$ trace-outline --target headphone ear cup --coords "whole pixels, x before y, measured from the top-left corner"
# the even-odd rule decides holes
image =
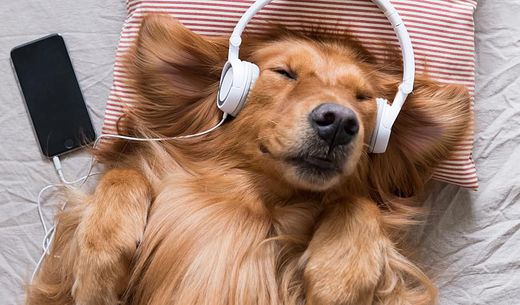
[[[374,131],[371,136],[370,143],[369,152],[374,153],[385,153],[389,140],[391,130],[385,127],[383,123],[384,118],[387,108],[391,107],[386,99],[380,98],[376,99],[377,110],[377,114]]]
[[[244,89],[243,94],[234,112],[234,116],[236,116],[246,104],[248,96],[250,92],[253,88],[255,83],[259,76],[259,67],[255,64],[248,62],[245,61],[241,62],[245,65],[246,71],[246,81]]]
[[[240,60],[232,60],[226,62],[223,68],[222,72],[219,86],[219,90],[217,94],[217,105],[219,109],[228,114],[232,114],[235,110],[242,94],[239,92],[241,87],[243,87],[244,75],[244,68]]]
[[[247,96],[252,86],[258,77],[259,73],[259,68],[254,64],[236,59],[227,62],[223,69],[219,89],[217,96],[217,104],[218,108],[232,116],[236,116],[244,106],[247,99]]]
[[[248,90],[252,90],[259,76],[260,72],[259,67],[255,64],[248,62],[246,62],[250,65],[252,80],[251,78],[250,89]]]

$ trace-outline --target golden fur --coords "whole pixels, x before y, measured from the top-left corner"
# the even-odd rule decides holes
[[[367,144],[375,121],[375,96],[392,100],[400,80],[400,61],[379,62],[351,37],[342,34],[340,40],[329,36],[274,29],[268,35],[247,39],[241,57],[259,65],[261,74],[241,113],[208,136],[169,142],[139,143],[118,140],[96,151],[99,159],[111,168],[102,178],[94,193],[85,197],[71,198],[68,208],[59,215],[56,238],[38,276],[28,289],[27,304],[122,304],[243,305],[306,304],[315,305],[338,304],[435,304],[436,290],[426,275],[407,258],[401,235],[415,219],[417,208],[414,200],[429,179],[435,166],[448,156],[454,145],[463,138],[471,118],[469,96],[462,86],[437,84],[421,74],[417,76],[414,92],[408,99],[395,125],[387,153],[379,155],[367,154]],[[138,103],[127,111],[119,124],[122,132],[137,136],[172,136],[196,133],[214,126],[221,117],[215,101],[221,69],[227,57],[227,40],[223,38],[202,38],[167,16],[146,16],[136,46],[127,61]],[[308,113],[323,102],[333,102],[352,109],[359,119],[359,134],[348,147],[348,155],[339,174],[329,177],[303,175],[286,159],[307,146],[305,141],[312,132],[307,121]],[[295,81],[283,73],[298,75]]]

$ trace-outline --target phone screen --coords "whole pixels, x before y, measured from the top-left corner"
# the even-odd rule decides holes
[[[11,52],[11,58],[17,78],[19,83],[43,154],[49,157],[55,156],[77,148],[94,140],[95,135],[87,109],[63,39],[60,35],[53,34],[14,48]]]

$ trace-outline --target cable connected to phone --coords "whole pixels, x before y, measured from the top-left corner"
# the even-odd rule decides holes
[[[42,248],[43,252],[38,261],[31,277],[31,283],[33,281],[40,268],[45,256],[50,254],[50,249],[55,233],[55,225],[47,227],[43,214],[41,202],[42,195],[49,189],[63,187],[70,187],[79,183],[78,188],[79,188],[86,182],[89,177],[100,174],[102,173],[91,173],[95,163],[95,157],[92,155],[90,159],[89,169],[86,175],[72,181],[68,181],[64,176],[60,159],[57,155],[53,157],[53,163],[56,171],[62,183],[52,184],[46,186],[40,190],[37,199],[37,208],[40,220],[45,234],[42,243]],[[212,132],[221,126],[226,120],[228,116],[228,113],[223,113],[221,120],[213,127],[207,130],[195,134],[171,137],[140,138],[115,134],[101,134],[96,140],[93,145],[94,150],[101,140],[107,138],[116,138],[131,141],[137,141],[141,142],[152,141],[166,141],[192,138],[206,135]],[[62,205],[61,210],[65,208],[67,201]]]

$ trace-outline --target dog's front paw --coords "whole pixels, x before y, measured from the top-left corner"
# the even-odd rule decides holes
[[[74,265],[73,272],[74,281],[71,293],[76,305],[113,305],[117,304],[120,297],[125,290],[129,275],[129,267],[132,254],[135,250],[135,242],[120,243],[127,234],[120,234],[125,232],[121,232],[117,226],[100,226],[87,222],[83,222],[78,228],[76,235],[77,248],[78,250]]]
[[[308,304],[317,305],[336,305],[340,304],[351,305],[372,305],[374,302],[374,297],[381,273],[383,260],[380,254],[382,250],[376,245],[366,251],[361,247],[356,249],[357,245],[345,245],[345,248],[333,247],[324,247],[323,251],[318,251],[312,255],[306,267],[305,274],[307,297]]]
[[[91,279],[81,279],[77,278],[74,282],[71,293],[72,296],[76,305],[101,305],[118,304],[120,298],[113,292],[108,289],[104,289],[98,285]]]
[[[308,259],[304,274],[307,303],[313,305],[373,305],[375,293],[384,268],[384,261],[383,252],[386,238],[380,228],[378,220],[378,208],[370,202],[365,200],[359,200],[350,203],[333,207],[326,213],[320,226],[316,231],[308,248]]]
[[[102,179],[95,192],[89,199],[73,239],[76,244],[73,248],[77,250],[74,260],[72,296],[76,303],[82,305],[112,305],[117,304],[120,297],[124,292],[128,283],[130,263],[136,251],[138,241],[142,239],[143,230],[146,222],[147,208],[151,199],[148,184],[139,173],[129,170],[118,169],[109,171]]]
[[[123,267],[117,263],[118,259],[117,253],[110,253],[106,251],[93,251],[90,249],[82,249],[78,255],[74,271],[74,282],[72,288],[71,293],[76,305],[113,305],[118,304],[120,295],[123,289],[122,284],[126,282],[125,277],[126,272]]]

